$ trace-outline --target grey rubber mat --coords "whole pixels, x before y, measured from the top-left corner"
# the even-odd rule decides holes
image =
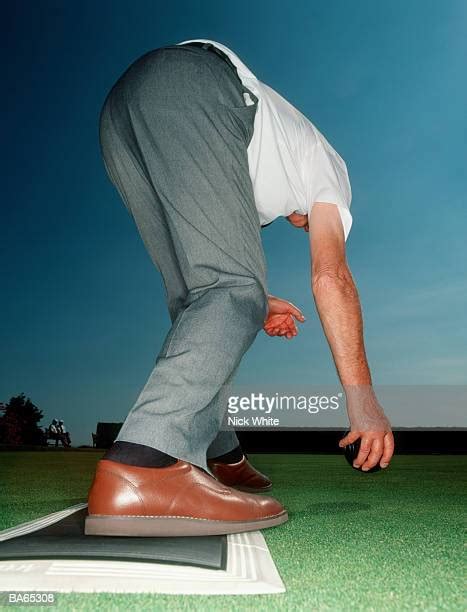
[[[24,535],[19,535],[0,542],[0,561],[23,559],[95,559],[165,563],[221,570],[225,570],[227,558],[227,537],[222,536],[164,538],[139,538],[88,536],[84,535],[84,520],[88,509],[82,508],[60,520],[43,528]]]

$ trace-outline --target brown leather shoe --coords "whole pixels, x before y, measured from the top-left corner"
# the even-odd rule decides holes
[[[214,460],[208,460],[207,464],[214,476],[222,483],[227,486],[235,488],[242,491],[259,493],[267,491],[271,489],[272,483],[265,475],[261,473],[252,466],[245,456],[238,462],[230,464],[221,463]]]
[[[287,513],[281,504],[273,498],[242,493],[223,485],[202,470],[184,461],[179,461],[172,466],[161,468],[140,468],[103,459],[99,461],[95,477],[89,493],[88,504],[88,514],[85,524],[85,535],[132,536],[185,536],[225,534],[256,530],[278,525],[288,520]]]

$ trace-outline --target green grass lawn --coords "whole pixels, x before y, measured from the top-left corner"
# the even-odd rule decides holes
[[[465,504],[466,456],[396,456],[389,471],[368,475],[351,470],[340,455],[258,455],[250,457],[255,465],[273,478],[274,493],[289,509],[290,519],[286,525],[263,531],[288,593],[271,596],[232,596],[96,595],[61,595],[57,609],[90,610],[269,610],[411,610],[445,610],[450,612],[464,609],[462,578],[465,568],[462,557],[462,528]],[[87,491],[99,453],[78,451],[60,452],[0,452],[0,530],[85,500]]]

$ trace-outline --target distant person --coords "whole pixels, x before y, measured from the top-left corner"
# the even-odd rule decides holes
[[[67,431],[63,420],[59,420],[58,423],[58,431],[62,438],[62,443],[67,446],[71,446],[71,440],[69,432]]]
[[[109,535],[159,536],[233,533],[278,525],[288,519],[285,509],[275,498],[251,494],[268,490],[272,483],[249,464],[233,431],[220,431],[230,392],[229,387],[242,358],[262,328],[271,336],[293,338],[297,333],[296,321],[305,321],[300,310],[287,301],[268,294],[265,262],[260,229],[280,216],[310,236],[312,292],[347,399],[351,431],[341,444],[361,439],[361,450],[354,464],[366,470],[378,464],[387,468],[395,447],[391,427],[375,396],[365,352],[359,296],[346,260],[345,242],[352,223],[350,182],[344,161],[309,120],[273,89],[258,80],[233,51],[214,41],[194,40],[149,51],[133,63],[115,83],[104,102],[100,118],[100,143],[106,170],[132,216],[150,256],[163,278],[172,326],[149,377],[112,446],[100,462],[90,491],[86,533]]]
[[[57,419],[53,419],[49,427],[49,432],[52,434],[57,434],[58,432],[58,421]]]
[[[54,418],[51,423],[49,427],[49,437],[53,440],[55,440],[55,447],[58,447],[59,442],[61,438],[58,428],[59,422],[58,420]]]

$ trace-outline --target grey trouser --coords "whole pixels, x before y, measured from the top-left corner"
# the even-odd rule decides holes
[[[159,354],[154,368],[121,429],[118,439],[150,446],[205,468],[206,458],[224,454],[239,444],[234,432],[220,431],[229,393],[229,385],[240,361],[262,326],[267,309],[266,272],[258,218],[248,166],[247,148],[252,136],[257,99],[251,94],[255,104],[247,107],[242,93],[246,90],[232,69],[216,55],[203,49],[171,46],[149,52],[134,62],[115,84],[106,99],[100,116],[100,143],[107,172],[133,218],[150,256],[162,275],[172,325]]]

